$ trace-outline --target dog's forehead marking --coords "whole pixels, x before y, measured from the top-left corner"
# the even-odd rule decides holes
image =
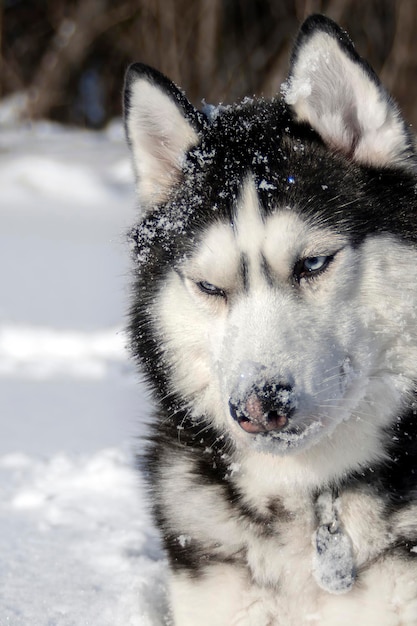
[[[261,215],[259,201],[254,182],[250,177],[245,182],[235,209],[235,223],[234,223],[236,242],[240,251],[250,258],[258,255],[265,235],[265,224]]]
[[[252,281],[259,281],[260,276],[269,283],[273,282],[273,276],[285,280],[297,260],[307,256],[316,256],[332,253],[346,241],[333,232],[322,227],[318,228],[304,220],[293,208],[277,206],[276,211],[266,216],[262,214],[255,182],[249,177],[245,182],[236,204],[232,223],[218,221],[205,231],[198,252],[191,262],[198,274],[206,280],[225,287],[236,282],[236,275],[240,275],[244,288],[248,288]]]
[[[252,275],[256,275],[260,272],[264,273],[270,269],[275,273],[287,275],[288,267],[292,265],[294,258],[300,254],[307,238],[307,226],[297,214],[289,208],[277,208],[277,212],[267,217],[262,216],[255,182],[249,178],[245,183],[236,207],[235,230],[235,241],[244,261]]]

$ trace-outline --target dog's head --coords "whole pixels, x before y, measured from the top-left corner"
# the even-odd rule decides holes
[[[414,211],[416,161],[411,139],[397,108],[367,64],[358,56],[346,34],[327,18],[313,16],[304,23],[294,49],[289,77],[282,89],[282,97],[272,101],[247,100],[237,105],[197,111],[169,80],[144,65],[132,65],[126,78],[126,132],[133,154],[142,219],[134,231],[138,269],[138,284],[131,325],[134,349],[165,406],[183,407],[194,420],[202,420],[233,439],[237,446],[283,454],[317,447],[318,442],[348,439],[346,457],[365,462],[379,453],[379,432],[391,422],[416,378],[416,336],[408,337],[417,293],[409,268],[416,262]],[[338,454],[346,454],[339,440]]]

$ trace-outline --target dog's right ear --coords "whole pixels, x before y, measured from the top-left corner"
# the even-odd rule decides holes
[[[136,180],[136,184],[140,204],[143,209],[163,202],[177,179],[179,178],[184,157],[188,150],[199,142],[199,134],[203,125],[203,115],[193,107],[180,90],[161,73],[145,65],[137,63],[130,66],[126,74],[124,93],[124,120],[127,139],[132,151]]]

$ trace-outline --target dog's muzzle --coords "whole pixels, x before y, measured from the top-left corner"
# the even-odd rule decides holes
[[[291,385],[280,383],[266,383],[261,386],[256,385],[245,395],[241,398],[232,397],[229,401],[229,408],[231,416],[240,426],[246,432],[252,434],[264,433],[274,431],[281,430],[287,426],[292,415],[296,408],[296,397]]]

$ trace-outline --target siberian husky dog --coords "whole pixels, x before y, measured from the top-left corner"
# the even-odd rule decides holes
[[[154,393],[156,409],[146,463],[156,521],[160,529],[169,560],[172,619],[175,626],[417,626],[417,159],[412,137],[397,108],[371,68],[358,55],[346,33],[326,17],[312,16],[303,24],[292,54],[289,76],[276,100],[247,99],[237,105],[195,109],[176,86],[154,69],[135,63],[127,72],[125,95],[125,125],[134,163],[141,216],[132,232],[136,270],[130,329],[132,349]]]

